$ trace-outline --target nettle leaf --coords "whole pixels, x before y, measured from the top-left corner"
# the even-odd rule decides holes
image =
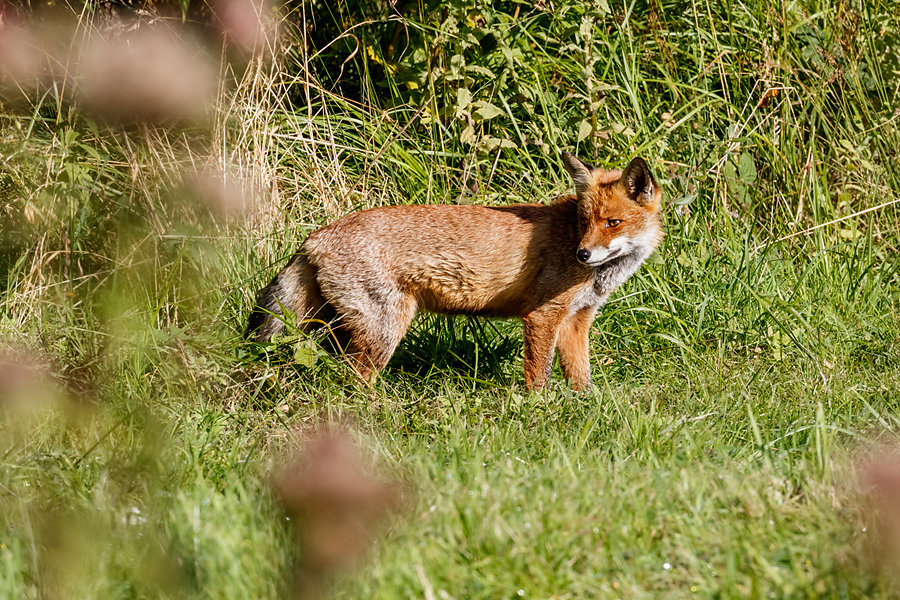
[[[725,178],[728,183],[734,182],[737,178],[737,176],[734,164],[730,161],[725,161],[722,166],[722,170]]]
[[[577,142],[580,142],[590,136],[592,129],[591,123],[589,119],[583,119],[579,124]]]
[[[456,40],[459,45],[461,49],[465,50],[474,46],[478,46],[479,42],[478,38],[470,31],[464,31],[460,33],[458,40]]]
[[[471,101],[471,93],[468,88],[461,87],[457,91],[456,114],[457,117],[461,115],[468,107]]]
[[[478,101],[471,104],[477,107],[473,114],[474,118],[479,121],[483,121],[491,119],[506,113],[503,110],[495,105],[485,101]]]
[[[448,75],[444,77],[448,80],[455,79],[460,79],[464,76],[464,72],[466,67],[465,59],[462,54],[454,54],[450,60],[450,66]]]
[[[537,91],[531,86],[524,83],[520,81],[516,81],[516,90],[521,96],[523,98],[530,101],[534,101],[538,96]]]
[[[631,127],[618,123],[610,123],[610,128],[614,133],[623,135],[628,137],[632,137],[636,135],[634,131]]]
[[[79,138],[79,134],[76,130],[72,129],[67,129],[64,133],[63,137],[65,146],[69,146]]]
[[[462,132],[460,136],[460,142],[466,144],[473,144],[476,140],[476,136],[474,128],[472,125],[468,125]]]
[[[518,61],[520,64],[524,58],[524,56],[521,50],[517,48],[509,48],[505,46],[501,46],[501,51],[510,67],[515,67],[516,59],[520,59]]]
[[[571,38],[575,33],[579,31],[581,25],[571,25],[562,31],[559,35],[559,40],[566,40]],[[572,45],[576,48],[578,46]]]
[[[757,170],[752,156],[747,152],[743,152],[739,158],[738,169],[738,173],[742,181],[748,184],[754,184],[757,178]]]
[[[512,140],[496,138],[491,136],[485,136],[481,141],[478,146],[480,150],[489,151],[495,150],[499,147],[513,149],[518,147]]]
[[[480,75],[492,79],[497,78],[494,74],[490,69],[483,67],[479,65],[466,65],[466,71]]]

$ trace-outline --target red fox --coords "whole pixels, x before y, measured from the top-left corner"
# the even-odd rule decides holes
[[[262,342],[283,330],[282,309],[295,313],[306,331],[325,321],[333,323],[341,345],[361,378],[367,381],[387,364],[418,311],[520,318],[524,321],[524,373],[527,388],[540,388],[549,380],[554,350],[558,350],[564,376],[574,390],[585,390],[590,387],[589,330],[596,311],[657,247],[663,236],[659,215],[661,192],[644,159],[634,158],[623,171],[599,169],[565,152],[562,159],[575,184],[576,194],[562,197],[549,204],[525,204],[497,207],[472,205],[380,207],[352,213],[312,233],[271,283],[260,291],[248,323],[247,336]]]

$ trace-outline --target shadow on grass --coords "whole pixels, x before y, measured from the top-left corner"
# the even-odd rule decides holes
[[[442,315],[427,314],[417,318],[386,368],[386,374],[399,373],[413,374],[426,378],[448,373],[473,381],[508,384],[512,372],[510,368],[520,354],[521,348],[521,334],[512,321],[494,321],[469,316],[456,318]]]
[[[475,382],[483,382],[492,386],[509,384],[513,374],[511,367],[521,353],[521,335],[513,322],[501,322],[469,317],[456,318],[431,314],[418,317],[380,377],[391,378],[410,374],[422,379],[451,375]],[[297,332],[282,335],[270,342],[259,343],[246,341],[238,346],[237,357],[256,389],[255,401],[265,405],[277,403],[287,391],[284,386],[290,382],[304,382],[315,385],[317,381],[332,386],[336,380],[348,385],[357,384],[346,360],[328,343],[324,331],[310,335]]]

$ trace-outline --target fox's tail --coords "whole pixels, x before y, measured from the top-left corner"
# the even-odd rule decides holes
[[[327,315],[318,315],[327,304],[322,294],[316,278],[316,267],[310,263],[306,255],[301,252],[294,255],[288,263],[267,286],[259,291],[245,331],[245,338],[260,342],[267,341],[284,329],[284,322],[281,317],[285,308],[297,316],[298,324],[302,324],[304,320],[316,316],[321,319]],[[305,330],[314,329],[312,323],[307,323],[300,328]]]

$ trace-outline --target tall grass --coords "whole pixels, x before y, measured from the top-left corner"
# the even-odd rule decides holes
[[[0,119],[0,285],[0,333],[7,349],[0,362],[0,597],[274,597],[287,595],[298,549],[269,481],[298,435],[334,421],[349,424],[373,463],[410,482],[416,494],[362,567],[337,575],[330,591],[341,597],[891,597],[897,594],[889,527],[868,508],[860,457],[896,440],[900,383],[898,109],[900,12],[889,2],[619,2],[582,3],[405,5],[289,3],[279,8],[281,35],[267,53],[237,60],[224,53],[214,111],[206,121],[174,127],[105,125],[52,85],[24,98],[7,91]],[[345,364],[300,336],[260,348],[240,338],[253,293],[273,276],[310,231],[351,210],[390,204],[543,202],[570,189],[558,156],[563,149],[610,168],[643,155],[664,187],[666,239],[658,252],[600,313],[591,333],[595,391],[582,397],[567,391],[557,371],[548,391],[530,395],[521,381],[520,334],[517,323],[421,315],[373,388],[358,387]],[[110,27],[101,11],[88,4],[77,12],[80,37]],[[236,213],[227,208],[235,196],[247,204]],[[206,17],[187,3],[187,21]]]

